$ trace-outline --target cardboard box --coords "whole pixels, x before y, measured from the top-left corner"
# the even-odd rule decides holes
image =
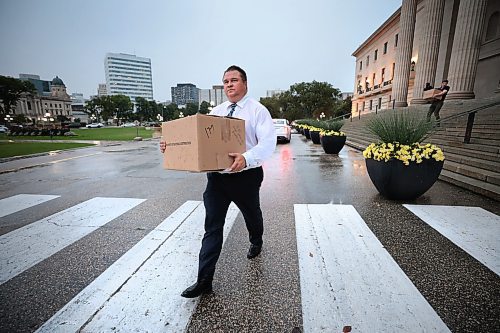
[[[432,89],[424,91],[423,98],[425,100],[432,101],[438,99],[436,100],[440,100],[443,97],[441,96],[435,97],[436,94],[441,93],[441,90],[439,89]]]
[[[162,140],[166,142],[163,167],[167,169],[193,171],[210,171],[223,170],[229,168],[233,162],[233,158],[227,155],[230,153],[242,153],[246,151],[245,130],[245,121],[241,119],[200,114],[194,115],[167,122],[162,123]]]

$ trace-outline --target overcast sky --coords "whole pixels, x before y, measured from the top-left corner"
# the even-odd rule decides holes
[[[154,99],[160,101],[171,100],[170,88],[178,83],[193,83],[199,88],[207,88],[221,83],[222,73],[229,65],[236,64],[245,69],[248,75],[249,93],[256,98],[266,95],[266,90],[285,89],[298,82],[325,81],[342,91],[353,92],[355,60],[351,53],[384,22],[401,4],[401,0],[348,0],[250,0],[246,1],[208,0],[138,0],[134,1],[116,0],[0,0],[0,75],[18,77],[20,73],[38,74],[43,80],[50,80],[57,75],[63,80],[69,93],[80,92],[86,97],[97,94],[98,83],[105,83],[104,58],[107,52],[134,54],[152,59]]]

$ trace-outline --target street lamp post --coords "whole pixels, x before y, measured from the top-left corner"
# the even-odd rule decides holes
[[[91,123],[93,123],[96,118],[97,117],[93,114],[91,114],[90,120],[91,118]]]
[[[320,119],[323,120],[323,118],[327,117],[326,116],[323,111],[320,115]]]
[[[184,116],[183,112],[181,111],[179,114],[179,118],[183,118]]]
[[[214,101],[210,101],[210,106],[208,108],[210,114],[211,112],[212,111],[214,106],[215,106],[215,102]]]
[[[6,122],[6,124],[9,124],[13,119],[13,117],[9,114],[7,114],[4,118],[4,119]]]

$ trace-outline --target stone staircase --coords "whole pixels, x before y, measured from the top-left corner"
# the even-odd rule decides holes
[[[446,160],[439,179],[494,199],[500,202],[500,96],[495,96],[485,99],[457,101],[446,101],[440,113],[443,123],[425,141],[438,145],[443,150]],[[376,138],[367,132],[363,125],[370,119],[379,115],[372,112],[346,121],[342,129],[347,135],[347,145],[363,151],[371,142],[377,142]],[[464,143],[465,130],[467,121],[467,115],[452,119],[445,120],[448,117],[468,110],[483,108],[476,113],[470,143]],[[398,109],[405,109],[425,115],[430,105],[416,105]],[[395,112],[392,110],[382,110],[377,113]]]

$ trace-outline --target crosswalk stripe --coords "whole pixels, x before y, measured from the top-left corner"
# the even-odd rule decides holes
[[[197,256],[203,234],[204,208],[200,202],[188,201],[133,247],[43,325],[37,332],[159,332],[164,331],[183,332],[198,301],[181,298],[179,293],[189,284],[196,280],[197,264]],[[239,212],[233,203],[228,212],[224,229],[225,240]]]
[[[404,204],[405,207],[433,228],[498,275],[500,275],[500,217],[490,212],[478,207],[448,206],[426,205],[416,205]]]
[[[0,218],[14,213],[33,206],[37,205],[50,200],[60,197],[59,195],[45,195],[23,194],[16,195],[6,198],[0,200]]]
[[[352,326],[353,332],[450,332],[447,327],[370,230],[353,206],[346,205],[294,204],[302,300],[303,322],[304,332],[341,332],[344,326]]]
[[[18,229],[4,235],[0,236],[0,285],[78,240],[146,200],[129,198],[108,198],[96,197],[43,219]]]

